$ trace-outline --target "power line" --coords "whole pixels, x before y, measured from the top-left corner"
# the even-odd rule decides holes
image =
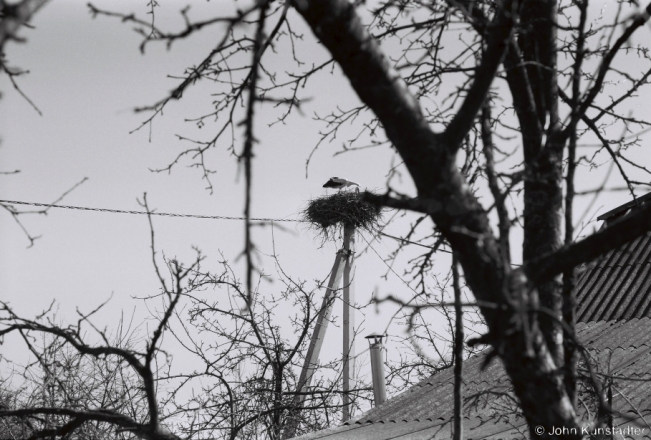
[[[190,218],[208,219],[229,220],[246,220],[246,217],[220,216],[197,215],[191,214],[184,214],[170,213],[154,212],[98,208],[83,207],[75,206],[51,204],[5,200],[0,200],[0,204],[24,205],[49,208],[58,208],[89,211],[141,215],[154,215],[171,217]],[[272,222],[306,222],[306,220],[294,219],[255,218],[249,218],[253,221]]]
[[[446,253],[451,253],[451,252],[444,249],[439,248],[441,247],[436,247],[425,245],[424,244],[412,241],[402,238],[393,236],[385,233],[381,231],[378,231],[377,234],[391,238],[395,240],[414,245],[441,252]]]

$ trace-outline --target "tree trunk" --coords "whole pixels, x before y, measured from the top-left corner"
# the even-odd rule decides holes
[[[351,3],[346,0],[295,0],[294,5],[343,70],[360,99],[373,110],[381,122],[388,137],[400,154],[415,183],[420,201],[458,255],[469,285],[478,300],[500,305],[498,309],[486,307],[481,308],[489,329],[489,341],[503,361],[530,427],[543,426],[548,433],[553,426],[563,426],[580,432],[574,409],[565,391],[554,360],[556,353],[549,352],[542,333],[536,325],[529,325],[526,311],[538,308],[537,291],[528,282],[522,271],[512,272],[509,264],[505,264],[484,210],[470,191],[456,165],[456,153],[465,134],[458,132],[462,129],[469,130],[484,101],[476,96],[487,94],[490,83],[473,86],[454,121],[455,133],[436,134],[431,131],[417,101],[362,24]],[[483,60],[478,70],[493,77],[510,41],[517,2],[503,2],[503,10],[497,12],[487,37],[491,59]],[[554,171],[559,163],[552,161],[541,168],[541,172],[550,173],[545,184],[554,190],[559,182]],[[558,211],[552,211],[548,237],[558,233]],[[556,203],[558,196],[554,192],[548,196],[549,203]],[[531,431],[534,438],[545,437]]]

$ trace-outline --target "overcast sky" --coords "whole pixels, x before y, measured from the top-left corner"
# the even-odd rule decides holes
[[[33,19],[34,30],[24,30],[28,43],[8,46],[10,64],[31,71],[18,81],[23,90],[43,113],[41,117],[2,77],[0,171],[19,169],[20,174],[0,176],[0,199],[48,203],[85,177],[87,181],[67,196],[60,204],[99,208],[140,210],[136,200],[146,192],[151,207],[161,212],[207,215],[242,216],[244,204],[244,189],[235,158],[222,146],[209,154],[214,193],[208,192],[200,172],[183,164],[169,173],[153,173],[148,170],[166,166],[186,145],[176,139],[174,134],[197,135],[198,129],[182,120],[198,115],[210,106],[210,86],[202,84],[185,94],[183,100],[167,107],[164,116],[155,119],[151,131],[147,128],[129,135],[145,118],[131,109],[156,102],[179,83],[166,75],[180,75],[187,66],[201,62],[216,35],[216,30],[176,43],[169,52],[160,44],[149,45],[144,56],[139,51],[140,36],[118,20],[102,17],[92,20],[84,1],[52,1]],[[87,312],[112,296],[111,302],[97,319],[100,325],[112,325],[122,309],[142,319],[148,314],[141,301],[134,298],[156,293],[158,286],[150,257],[148,224],[145,216],[51,209],[47,216],[21,216],[30,234],[42,236],[28,249],[29,241],[7,212],[0,211],[0,274],[2,295],[18,312],[32,317],[56,299],[59,319],[73,319],[76,306]],[[362,188],[383,189],[392,157],[388,150],[375,149],[334,156],[350,131],[334,142],[325,144],[314,154],[306,177],[306,161],[324,126],[311,119],[315,111],[354,104],[357,100],[342,77],[327,73],[312,81],[303,96],[318,96],[285,124],[267,128],[270,116],[262,106],[256,133],[261,142],[255,146],[253,216],[296,220],[309,199],[326,194],[321,186],[330,176],[343,176],[360,183]],[[154,217],[157,246],[166,256],[188,261],[194,256],[190,246],[197,245],[208,257],[204,269],[217,270],[221,251],[228,260],[235,261],[243,250],[244,224],[240,221]],[[285,272],[305,280],[324,279],[331,268],[338,244],[323,244],[303,223],[284,223],[275,230],[275,245]],[[407,299],[411,292],[391,273],[388,282],[381,278],[388,270],[378,255],[370,251],[358,257],[356,282],[357,302],[367,304],[375,290],[380,297],[392,292]],[[385,307],[381,316],[369,307],[361,335],[384,330],[396,307]],[[157,14],[157,24],[174,28],[181,26],[178,10],[186,3],[168,2]],[[145,15],[145,2],[113,2],[95,3],[100,7]],[[273,253],[271,228],[256,229],[255,242],[263,254]],[[384,257],[396,242],[376,241],[372,246]],[[271,260],[262,258],[259,265],[271,274],[276,273]],[[341,329],[330,329],[334,347],[338,347]],[[190,11],[200,18],[200,8]],[[210,135],[210,124],[202,129]],[[263,289],[281,289],[272,285]]]
[[[176,43],[168,52],[162,44],[149,44],[145,56],[137,49],[142,38],[121,21],[102,17],[92,20],[84,1],[51,1],[34,17],[34,30],[22,30],[29,42],[7,47],[10,64],[31,71],[18,83],[43,113],[41,117],[12,87],[5,76],[0,76],[0,118],[1,124],[0,171],[21,170],[17,175],[0,175],[0,199],[49,203],[80,180],[89,179],[59,203],[86,207],[132,210],[141,209],[136,200],[146,191],[150,206],[161,212],[207,215],[242,216],[245,193],[235,158],[224,148],[217,148],[209,154],[210,166],[218,171],[212,178],[214,193],[208,192],[199,172],[182,164],[170,173],[153,173],[148,170],[167,166],[185,146],[174,135],[197,135],[197,127],[182,120],[199,115],[210,106],[210,84],[200,84],[185,95],[182,101],[171,103],[153,125],[130,134],[146,117],[132,112],[133,107],[155,103],[179,83],[167,75],[181,75],[185,67],[199,63],[215,42],[217,28]],[[30,234],[41,236],[33,247],[8,213],[0,210],[0,290],[20,314],[34,315],[56,300],[61,319],[72,319],[75,306],[87,311],[114,296],[104,313],[97,319],[109,326],[120,311],[137,309],[137,316],[147,316],[139,298],[158,291],[150,255],[147,217],[141,216],[52,209],[47,216],[21,216]],[[323,73],[302,93],[316,98],[283,125],[267,128],[272,115],[262,107],[257,132],[260,143],[255,146],[253,216],[296,220],[309,199],[326,193],[321,186],[330,176],[343,176],[360,183],[363,188],[383,190],[393,155],[386,149],[372,149],[334,156],[345,140],[356,132],[343,133],[337,141],[323,145],[314,155],[306,175],[306,161],[324,126],[311,118],[314,113],[357,102],[348,84],[336,73]],[[169,257],[192,258],[191,245],[197,245],[208,257],[205,269],[217,269],[221,251],[227,259],[235,261],[243,249],[244,226],[242,221],[154,218],[158,248]],[[303,279],[324,279],[330,269],[338,244],[322,244],[303,224],[289,223],[275,233],[275,247],[286,272]],[[368,303],[374,291],[381,297],[391,292],[408,299],[410,292],[393,273],[382,279],[388,268],[371,250],[358,258],[356,285],[358,303]],[[178,10],[187,2],[169,1],[156,13],[159,26],[177,28],[181,26]],[[383,330],[392,315],[388,307],[380,316],[368,307],[362,335]],[[107,1],[95,3],[100,7],[145,15],[147,2]],[[271,228],[257,229],[254,241],[263,253],[272,254]],[[195,4],[190,15],[200,18],[201,8],[230,7],[230,0]],[[600,200],[591,213],[612,208],[628,197]],[[396,245],[385,238],[374,243],[375,250],[383,257]],[[273,263],[264,258],[259,265],[273,273]],[[319,59],[321,48],[303,56]],[[401,188],[410,193],[412,184],[405,180]],[[404,328],[394,328],[391,332],[399,334]],[[202,129],[209,135],[210,123]]]

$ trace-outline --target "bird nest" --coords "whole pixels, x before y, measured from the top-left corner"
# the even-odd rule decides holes
[[[334,236],[339,229],[343,227],[352,227],[370,230],[377,227],[382,214],[382,209],[378,206],[364,201],[361,193],[349,191],[340,191],[332,195],[317,198],[309,201],[307,206],[302,213],[304,219],[312,225],[322,236],[326,240]]]

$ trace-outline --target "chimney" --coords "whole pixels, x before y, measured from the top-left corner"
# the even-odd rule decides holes
[[[385,335],[372,334],[366,337],[369,342],[369,348],[372,372],[372,378],[374,397],[374,406],[378,406],[386,400],[386,388],[384,368],[384,347],[382,342]]]

